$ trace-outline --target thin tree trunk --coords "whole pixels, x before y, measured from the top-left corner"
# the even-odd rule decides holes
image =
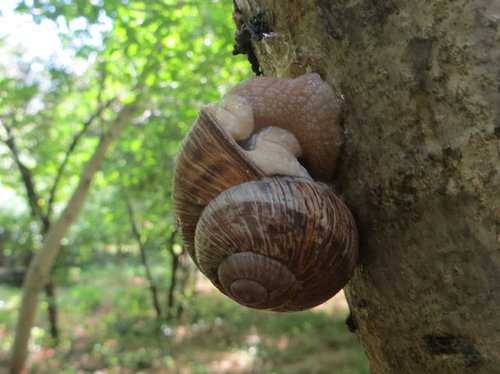
[[[146,249],[141,237],[140,231],[138,227],[136,222],[135,215],[130,199],[122,183],[122,192],[127,208],[129,216],[131,227],[132,232],[138,244],[140,252],[141,261],[145,269],[146,274],[146,278],[148,279],[153,305],[156,312],[157,318],[159,318],[162,316],[162,312],[159,301],[157,287],[154,280],[151,272],[149,263],[146,252]]]
[[[48,313],[50,329],[51,337],[55,340],[55,344],[57,344],[59,337],[57,323],[57,311],[56,296],[55,287],[52,279],[49,278],[44,288],[47,297],[48,307]]]
[[[44,239],[42,249],[38,252],[30,263],[23,287],[23,297],[18,319],[15,338],[10,365],[10,373],[15,374],[20,372],[24,365],[27,354],[27,346],[31,329],[33,325],[38,304],[39,293],[44,286],[51,268],[60,248],[62,240],[77,217],[87,196],[94,175],[101,167],[111,143],[115,140],[131,119],[138,105],[138,98],[133,102],[123,107],[108,131],[102,135],[93,155],[85,165],[80,178],[79,184],[58,220],[51,225]]]
[[[168,292],[168,306],[167,304],[168,312],[168,318],[172,318],[172,313],[174,306],[175,298],[174,300],[174,295],[177,283],[177,272],[178,268],[179,260],[177,256],[173,256],[175,257],[172,257],[171,268],[171,279],[170,286]]]
[[[496,0],[413,1],[407,0],[377,1],[368,0],[350,1],[315,0],[289,1],[261,0],[235,0],[237,11],[239,50],[249,52],[253,63],[267,76],[296,76],[308,71],[317,71],[333,86],[341,89],[345,106],[345,143],[334,186],[354,213],[360,234],[360,265],[345,292],[352,312],[351,325],[361,340],[374,373],[495,373],[500,369],[500,92],[500,2]],[[245,45],[245,32],[251,42]]]
[[[176,254],[174,250],[175,238],[177,232],[176,230],[171,234],[170,239],[168,244],[169,248],[168,247],[171,257],[171,275],[170,284],[168,292],[168,302],[167,306],[168,314],[168,318],[171,318],[175,300],[174,295],[177,283],[177,274],[179,262],[179,258],[180,254]]]
[[[56,294],[56,288],[53,280],[50,273],[49,273],[47,277],[48,278],[44,288],[45,293],[47,302],[47,310],[49,325],[49,329],[52,339],[52,343],[55,347],[59,342],[58,321],[58,312]],[[44,239],[50,227],[50,218],[47,217],[44,221],[42,236]]]
[[[185,251],[183,247],[182,255],[179,258],[182,269],[182,273],[181,279],[179,282],[179,288],[184,296],[188,295],[188,292],[191,292],[188,299],[184,297],[184,301],[181,301],[178,305],[176,315],[177,319],[181,318],[186,308],[188,301],[194,299],[194,294],[193,290],[195,285],[190,283],[192,272],[190,266],[190,260],[187,256]]]

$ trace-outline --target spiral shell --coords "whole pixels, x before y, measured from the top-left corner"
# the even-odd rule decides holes
[[[355,264],[358,244],[356,227],[348,208],[324,184],[300,178],[274,177],[235,186],[223,192],[206,207],[200,218],[195,234],[196,256],[200,268],[220,291],[244,305],[258,309],[269,309],[277,311],[296,311],[310,308],[327,300],[341,289],[350,278]]]
[[[357,233],[353,218],[345,205],[325,184],[301,177],[269,176],[263,172],[217,120],[215,107],[205,107],[200,113],[181,146],[174,171],[173,198],[176,221],[187,251],[200,269],[220,291],[245,306],[276,311],[294,311],[308,309],[325,301],[341,289],[350,278],[356,263],[358,247]],[[286,125],[282,117],[305,98],[313,95],[312,87],[328,94],[320,100],[323,104],[334,101],[331,90],[316,73],[284,84],[288,87],[298,87],[303,90],[291,101],[281,98],[276,99],[277,109],[264,108],[262,98],[253,98],[252,94],[277,91],[277,80],[271,79],[269,84],[257,78],[255,88],[245,89],[246,84],[236,86],[232,91],[245,96],[252,105],[256,128],[262,128],[265,116],[294,134],[305,151],[303,160],[320,179],[330,179],[334,169],[326,160],[335,159],[339,151],[336,139],[341,139],[338,127],[330,130],[331,119],[338,119],[338,113],[327,121],[333,109],[318,109],[315,104],[304,104],[305,112],[298,111],[297,122]],[[304,112],[319,121],[320,132],[312,134],[311,129],[316,124],[306,119]],[[327,145],[336,148],[323,150],[325,143],[321,131],[329,134]]]

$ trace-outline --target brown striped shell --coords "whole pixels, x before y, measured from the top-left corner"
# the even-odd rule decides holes
[[[340,290],[348,282],[355,264],[358,244],[356,228],[352,216],[343,202],[324,184],[301,178],[283,177],[272,178],[244,183],[224,191],[205,208],[197,226],[195,238],[196,256],[200,269],[214,284],[218,289],[243,305],[259,309],[269,309],[277,311],[293,311],[307,309],[324,302]]]
[[[311,308],[327,300],[342,288],[350,278],[356,263],[358,247],[357,233],[353,218],[345,205],[325,184],[302,178],[279,176],[267,176],[252,161],[218,122],[211,107],[203,108],[182,144],[174,171],[173,199],[176,222],[188,252],[200,269],[219,290],[241,304],[252,308],[279,311],[295,311]]]
[[[197,265],[194,249],[194,238],[196,226],[200,216],[206,205],[225,190],[237,184],[265,177],[264,173],[260,171],[244,153],[236,142],[225,131],[218,123],[211,108],[203,108],[184,140],[179,152],[174,170],[173,193],[174,215],[186,249]]]

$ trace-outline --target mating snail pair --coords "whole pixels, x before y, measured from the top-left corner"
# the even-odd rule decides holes
[[[245,306],[276,311],[295,311],[311,308],[329,299],[345,285],[351,276],[357,259],[358,239],[354,220],[344,204],[325,184],[312,180],[331,181],[342,142],[341,105],[332,88],[316,74],[306,74],[294,79],[257,77],[239,83],[225,95],[220,103],[203,108],[182,144],[174,172],[173,198],[176,221],[188,252],[196,264],[220,291]]]

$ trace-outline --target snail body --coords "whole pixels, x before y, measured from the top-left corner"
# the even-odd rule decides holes
[[[333,177],[336,161],[341,151],[342,137],[342,127],[340,126],[342,111],[340,96],[325,82],[315,72],[292,79],[259,76],[248,79],[237,84],[224,96],[223,101],[235,96],[243,97],[252,106],[254,129],[257,131],[270,125],[287,129],[293,133],[299,141],[303,152],[302,162],[313,179],[324,181],[330,181]]]
[[[342,288],[351,277],[357,258],[358,239],[355,223],[345,204],[323,183],[315,181],[309,176],[310,168],[303,168],[295,157],[300,154],[310,161],[327,155],[338,154],[338,150],[326,152],[308,143],[319,134],[310,135],[302,128],[310,124],[303,124],[296,130],[296,122],[285,121],[283,115],[291,109],[272,111],[265,119],[253,96],[241,88],[244,82],[236,87],[238,102],[235,106],[248,115],[248,104],[252,109],[253,118],[241,120],[253,131],[264,128],[263,123],[280,125],[278,130],[271,129],[258,140],[254,150],[247,150],[242,147],[223,123],[228,119],[232,122],[240,113],[227,112],[221,115],[220,106],[210,106],[203,109],[182,144],[174,171],[174,186],[173,190],[174,212],[186,249],[198,267],[220,291],[245,306],[276,311],[295,311],[311,308],[327,300]],[[312,174],[324,178],[332,173],[332,165],[312,167]],[[340,129],[330,130],[326,142],[339,143]],[[284,167],[269,167],[274,155],[278,155],[278,163],[286,161]],[[314,85],[326,84],[316,73],[309,78],[314,80]],[[249,137],[249,131],[242,132],[241,138]],[[258,79],[260,85],[269,86],[266,82]],[[270,85],[278,84],[275,77]],[[296,118],[303,115],[287,114]],[[302,144],[309,144],[305,151]]]

